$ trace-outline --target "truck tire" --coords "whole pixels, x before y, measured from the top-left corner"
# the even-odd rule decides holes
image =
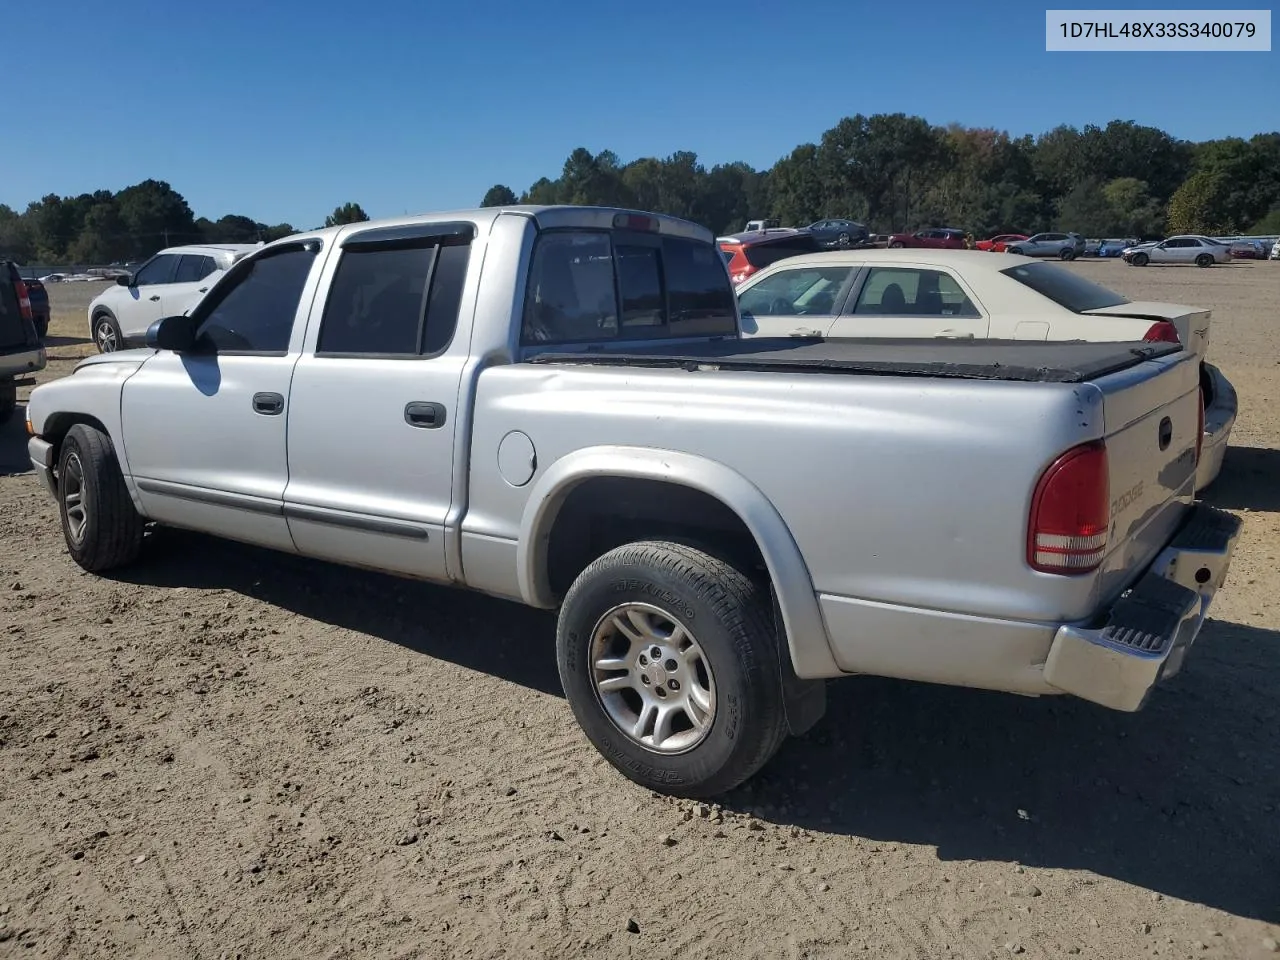
[[[128,491],[110,438],[99,430],[83,423],[72,426],[63,440],[59,454],[58,497],[61,522],[68,551],[80,567],[91,572],[100,572],[128,564],[139,555],[143,538],[144,520],[136,511]]]
[[[15,411],[17,404],[17,387],[14,378],[0,378],[0,425],[7,423]]]
[[[778,643],[766,591],[733,566],[692,547],[662,540],[625,544],[598,558],[577,577],[563,601],[557,627],[557,662],[566,697],[582,730],[601,754],[626,777],[652,790],[680,797],[709,797],[728,791],[753,775],[775,754],[788,731],[778,663]]]
[[[124,337],[116,319],[110,312],[103,310],[94,315],[91,327],[91,332],[95,345],[100,353],[114,352],[125,348]]]

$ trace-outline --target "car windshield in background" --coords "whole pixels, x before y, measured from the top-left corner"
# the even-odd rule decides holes
[[[1012,266],[999,272],[1032,289],[1068,310],[1078,313],[1132,302],[1116,292],[1084,278],[1069,270],[1050,263],[1032,263]]]

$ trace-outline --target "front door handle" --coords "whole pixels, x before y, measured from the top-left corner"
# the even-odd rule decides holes
[[[264,415],[278,415],[284,410],[284,398],[282,394],[271,392],[254,393],[252,405],[255,412]]]
[[[148,299],[153,302],[157,302],[161,299],[159,295],[153,295]]]
[[[423,428],[437,428],[443,425],[446,419],[446,410],[442,404],[434,402],[418,402],[409,402],[404,409],[404,419],[411,426]]]

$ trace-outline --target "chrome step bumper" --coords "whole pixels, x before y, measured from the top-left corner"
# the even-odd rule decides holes
[[[1213,597],[1224,581],[1241,528],[1241,520],[1229,513],[1197,502],[1182,527],[1141,578],[1114,603],[1104,624],[1096,629],[1066,624],[1058,629],[1044,667],[1044,681],[1062,691],[1122,712],[1139,710],[1156,684],[1178,673],[1188,651],[1204,623]]]

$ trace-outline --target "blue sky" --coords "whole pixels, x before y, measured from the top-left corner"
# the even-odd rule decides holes
[[[612,149],[624,160],[693,149],[706,164],[741,159],[763,168],[849,114],[904,111],[930,120],[1037,133],[1055,126],[1131,118],[1192,140],[1280,129],[1275,87],[1280,53],[1045,53],[1044,5],[1011,0],[900,0],[892,3],[814,0],[583,2],[576,0],[216,0],[205,4],[176,0],[39,0],[8,14],[6,29],[26,21],[24,40],[2,44],[9,120],[0,147],[0,201],[20,210],[43,194],[120,188],[149,177],[168,180],[201,216],[240,215],[312,228],[337,204],[355,199],[374,217],[476,205],[488,186],[501,181],[519,193],[541,175],[556,177],[571,148]],[[1209,8],[1213,3],[1166,3],[1158,7]]]

